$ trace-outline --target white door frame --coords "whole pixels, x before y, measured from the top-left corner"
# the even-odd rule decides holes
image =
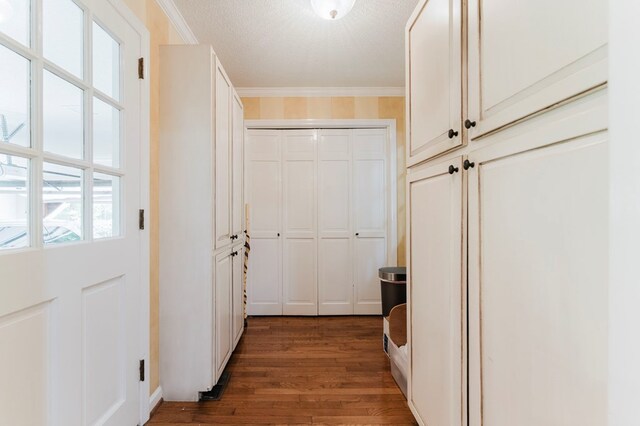
[[[150,417],[150,362],[149,358],[150,334],[150,237],[149,226],[151,222],[150,205],[150,82],[149,78],[150,54],[150,35],[146,26],[129,8],[122,0],[108,0],[114,8],[131,26],[140,36],[140,53],[145,62],[144,73],[144,78],[140,83],[140,162],[139,166],[140,174],[140,195],[139,208],[145,211],[145,229],[140,231],[140,293],[139,310],[140,342],[139,355],[140,359],[145,361],[145,381],[140,382],[139,393],[139,424],[143,425]],[[129,73],[135,70],[128,70]]]
[[[388,194],[390,202],[387,208],[387,212],[389,220],[387,226],[387,265],[392,266],[397,266],[397,184],[396,180],[397,174],[397,155],[396,120],[392,119],[284,119],[280,120],[245,120],[245,144],[248,139],[246,135],[246,130],[263,129],[342,129],[351,129],[382,128],[387,129],[388,138],[389,182]],[[245,185],[244,192],[248,195],[246,173],[245,167]]]

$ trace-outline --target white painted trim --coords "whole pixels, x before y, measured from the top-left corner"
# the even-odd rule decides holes
[[[189,26],[173,0],[156,0],[156,2],[160,7],[173,25],[178,33],[186,44],[199,44],[198,40]]]
[[[405,87],[245,87],[236,89],[238,94],[242,97],[335,97],[339,96],[360,97],[380,97],[384,96],[393,97],[405,97]]]
[[[397,208],[397,153],[396,120],[392,119],[299,119],[295,120],[245,120],[245,131],[253,129],[326,129],[347,128],[351,129],[372,128],[387,128],[389,140],[388,164],[389,180],[389,199],[388,214],[389,222],[387,232],[388,239],[387,248],[387,262],[389,266],[397,266],[397,258],[398,219]],[[245,194],[248,180],[246,176],[246,167],[245,170]]]
[[[154,410],[158,405],[162,399],[163,395],[162,387],[158,386],[157,388],[149,398],[148,404],[149,403],[150,412]]]

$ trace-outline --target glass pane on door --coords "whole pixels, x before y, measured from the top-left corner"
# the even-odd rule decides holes
[[[94,173],[93,180],[93,237],[96,239],[113,237],[120,235],[120,208],[119,204],[120,192],[120,178],[115,176],[99,173]]]
[[[79,78],[83,77],[84,15],[83,10],[71,0],[43,0],[43,41],[44,57]]]
[[[97,98],[94,98],[93,109],[93,116],[94,120],[93,127],[93,157],[95,163],[113,167],[119,167],[120,145],[120,111]]]
[[[10,143],[26,147],[31,146],[30,139],[30,61],[9,49],[0,45],[0,142]]]
[[[46,245],[56,244],[83,239],[83,171],[79,169],[45,162],[43,168],[43,185],[42,189],[43,201],[43,240]]]
[[[30,243],[29,236],[29,192],[28,187],[29,163],[27,159],[6,154],[0,154],[0,250],[7,249],[28,247]]]
[[[45,70],[44,75],[43,99],[44,151],[73,158],[83,158],[83,142],[84,138],[83,119],[83,91],[76,86]]]
[[[30,37],[30,0],[0,0],[0,32],[25,45],[29,45]]]
[[[101,26],[94,22],[93,25],[93,83],[95,88],[119,101],[120,81],[120,46]]]

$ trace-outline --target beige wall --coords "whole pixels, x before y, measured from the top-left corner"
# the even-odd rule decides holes
[[[158,140],[159,118],[159,46],[165,44],[182,44],[183,41],[164,13],[154,0],[123,0],[146,26],[150,33],[150,43],[149,74],[151,90],[150,97],[151,113],[150,138],[150,232],[150,337],[150,392],[153,393],[159,385],[159,315],[158,311],[159,301],[158,273],[159,269],[159,192],[158,184],[159,174]]]
[[[397,155],[397,175],[398,237],[398,265],[405,265],[405,139],[405,97],[264,97],[260,98],[250,97],[243,98],[245,119],[249,120],[260,119],[396,119]]]

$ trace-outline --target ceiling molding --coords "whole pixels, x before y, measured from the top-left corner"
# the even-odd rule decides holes
[[[405,97],[405,87],[246,87],[235,89],[240,97],[338,97],[342,96],[353,97]]]
[[[174,26],[178,33],[186,44],[199,44],[198,40],[194,34],[181,13],[175,4],[173,0],[156,0],[156,2],[160,7]]]

